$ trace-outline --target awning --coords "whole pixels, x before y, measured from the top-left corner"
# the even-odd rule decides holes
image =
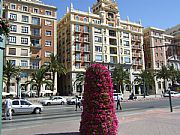
[[[50,90],[43,90],[39,93],[47,94],[46,93],[50,94],[54,93]]]

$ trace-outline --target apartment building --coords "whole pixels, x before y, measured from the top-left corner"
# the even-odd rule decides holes
[[[55,48],[57,47],[56,40],[57,40],[56,35],[56,12],[57,8],[56,7],[44,4],[39,0],[4,0],[4,7],[5,11],[4,16],[10,20],[10,32],[8,41],[6,45],[5,55],[5,59],[10,61],[16,66],[20,67],[22,71],[19,76],[21,80],[20,83],[20,87],[21,91],[30,91],[30,86],[25,87],[25,81],[31,80],[30,76],[33,71],[40,68],[41,65],[49,63],[49,56],[52,52],[56,54],[57,49]],[[17,93],[17,89],[18,87],[16,82],[16,78],[11,78],[11,92]],[[49,86],[42,86],[42,90],[50,89]],[[36,90],[36,86],[31,86],[31,89]]]
[[[171,28],[170,28],[165,31],[167,35],[168,34],[174,36],[174,38],[172,40],[172,45],[173,46],[169,47],[167,55],[168,55],[168,60],[169,64],[174,66],[175,69],[180,70],[180,25],[176,25],[178,26],[175,26]]]
[[[95,62],[105,64],[111,72],[117,63],[125,64],[127,66],[125,67],[131,74],[131,81],[133,85],[133,89],[136,93],[137,94],[141,94],[141,91],[137,86],[135,91],[135,84],[133,83],[134,79],[141,70],[144,69],[144,55],[142,46],[143,44],[143,35],[142,26],[140,22],[138,23],[130,22],[129,19],[125,20],[121,20],[119,12],[117,3],[112,0],[99,0],[92,6],[92,13],[89,7],[88,12],[81,11],[74,9],[73,5],[72,3],[69,9],[67,6],[67,13],[59,21],[57,25],[57,29],[58,55],[61,56],[60,61],[65,64],[68,70],[67,75],[62,77],[58,79],[58,89],[62,95],[74,94],[78,94],[81,89],[83,90],[83,87],[78,85],[78,83],[74,83],[79,72],[85,72],[85,69],[91,64]],[[131,91],[128,86],[124,86],[128,95]]]
[[[163,65],[167,65],[168,60],[167,62],[169,56],[167,54],[168,51],[172,41],[173,37],[173,36],[165,34],[165,30],[164,30],[157,28],[153,27],[149,27],[149,28],[144,29],[144,44],[145,68],[148,69],[160,70]],[[164,90],[163,85],[163,80],[159,79],[157,80],[155,77],[155,91],[152,91],[154,95],[155,94],[162,94],[160,93]],[[167,81],[167,86],[169,85]],[[152,87],[151,89],[153,89]]]

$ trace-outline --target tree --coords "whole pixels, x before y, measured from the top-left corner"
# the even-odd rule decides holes
[[[172,87],[174,85],[175,81],[176,81],[178,76],[178,72],[174,67],[173,65],[172,65],[168,67],[169,69],[169,76],[170,74],[169,78],[172,82]]]
[[[155,75],[153,70],[142,70],[142,71],[134,81],[138,83],[138,85],[146,85],[144,87],[144,96],[145,98],[145,93],[146,95],[149,90],[150,86],[154,86],[155,83],[154,78]],[[145,89],[145,88],[147,88],[147,92]]]
[[[52,86],[52,80],[46,80],[45,78],[45,74],[48,70],[47,67],[43,66],[41,68],[37,70],[32,73],[32,79],[30,81],[26,81],[26,85],[30,84],[38,86],[37,87],[38,97],[40,96],[41,86],[44,84]]]
[[[76,79],[73,85],[75,86],[77,82],[80,89],[82,89],[80,87],[84,84],[85,76],[84,72],[79,72],[76,77]],[[83,90],[80,90],[80,94],[82,91]]]
[[[113,82],[118,85],[118,88],[117,88],[120,93],[120,86],[121,88],[122,93],[124,93],[124,83],[128,84],[130,81],[130,73],[124,69],[124,65],[122,64],[117,64],[114,70],[112,75],[113,79]]]
[[[57,72],[59,76],[61,75],[65,75],[67,72],[67,70],[63,64],[59,62],[58,56],[56,54],[54,57],[54,53],[51,53],[50,57],[50,61],[49,65],[46,65],[48,69],[48,71],[52,73],[52,79],[53,77],[52,81],[52,85],[51,89],[53,92],[54,89],[55,75]]]
[[[163,79],[163,82],[164,92],[166,92],[166,88],[165,81],[168,81],[169,77],[170,79],[170,74],[169,69],[165,66],[161,66],[163,67],[159,70],[158,70],[156,75],[157,79]]]
[[[118,118],[117,120],[115,109],[113,95],[113,90],[112,81],[110,75],[110,73],[106,67],[100,64],[93,64],[92,66],[87,69],[85,77],[85,88],[83,98],[83,111],[81,116],[80,131],[80,135],[117,135],[118,129]]]
[[[10,91],[10,81],[12,77],[16,77],[19,73],[20,72],[20,68],[15,66],[16,65],[12,64],[12,62],[7,60],[6,63],[7,64],[3,66],[3,76],[5,77],[3,77],[6,84],[8,94]]]

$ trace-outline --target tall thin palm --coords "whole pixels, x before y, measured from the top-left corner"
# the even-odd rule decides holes
[[[173,64],[172,66],[167,67],[169,68],[169,73],[170,77],[169,75],[171,82],[172,80],[172,87],[177,79],[178,73],[178,71],[174,68]]]
[[[121,88],[122,93],[124,93],[124,83],[128,84],[130,81],[130,73],[128,71],[124,70],[124,65],[120,64],[117,64],[114,70],[112,75],[113,79],[113,82],[117,84],[118,85],[118,89],[120,93],[120,86]]]
[[[47,65],[48,69],[48,71],[52,73],[52,79],[53,77],[52,81],[52,85],[51,89],[53,92],[54,89],[55,75],[57,72],[59,76],[61,75],[65,75],[67,72],[67,70],[65,66],[63,65],[65,64],[60,63],[57,55],[54,56],[53,52],[50,56],[50,63],[51,64]]]
[[[166,88],[165,81],[169,81],[168,80],[170,77],[170,73],[167,67],[165,66],[161,66],[163,67],[159,70],[158,70],[156,75],[157,79],[163,79],[164,81],[163,82],[164,92],[166,92]]]
[[[8,94],[10,91],[10,81],[12,77],[16,77],[19,73],[20,72],[20,68],[16,67],[14,64],[13,65],[11,61],[6,61],[6,63],[3,68],[3,76],[5,77],[3,77],[6,84]]]
[[[46,80],[45,77],[45,73],[49,70],[45,67],[41,67],[41,68],[32,73],[32,79],[30,81],[26,81],[26,85],[30,84],[38,86],[37,87],[38,97],[40,96],[41,86],[44,84],[52,86],[50,85],[52,85],[52,81],[50,80]]]

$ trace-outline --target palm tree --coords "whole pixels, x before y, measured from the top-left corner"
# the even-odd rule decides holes
[[[3,66],[3,74],[4,78],[3,76],[4,79],[3,79],[6,84],[8,94],[10,91],[10,83],[11,77],[14,77],[18,75],[20,71],[20,68],[15,66],[16,65],[12,64],[12,62],[7,60],[6,63],[7,64]]]
[[[165,66],[161,66],[163,67],[159,70],[158,70],[156,75],[157,79],[163,79],[164,81],[163,82],[164,92],[166,92],[165,80],[166,81],[168,81],[169,77],[170,79],[170,74],[169,69]]]
[[[113,82],[118,85],[118,92],[120,92],[120,86],[121,88],[122,93],[124,93],[124,83],[128,84],[130,81],[130,73],[128,71],[124,70],[123,66],[124,68],[124,65],[122,64],[117,64],[114,70],[112,75],[113,79]]]
[[[52,85],[51,89],[53,92],[54,89],[55,75],[57,72],[59,76],[61,75],[65,75],[67,72],[67,70],[63,64],[59,62],[59,59],[57,55],[54,56],[54,53],[51,53],[50,57],[50,61],[49,65],[46,65],[48,69],[48,71],[52,73],[52,77],[53,77],[52,81]]]
[[[175,69],[173,65],[172,65],[168,67],[169,69],[170,80],[172,81],[172,87],[177,79],[178,75],[178,71]]]
[[[84,72],[79,72],[76,77],[76,79],[73,85],[75,86],[75,85],[78,82],[78,86],[82,86],[82,84],[84,84],[84,80],[85,80],[85,73]],[[80,90],[80,94],[82,91]],[[80,89],[81,89],[81,88]]]
[[[46,80],[45,78],[45,74],[48,70],[47,67],[43,66],[41,68],[37,70],[32,73],[32,79],[30,81],[26,81],[26,85],[30,84],[35,85],[37,86],[38,98],[40,95],[41,86],[44,84],[52,86],[52,81],[50,80]]]
[[[154,71],[150,70],[142,70],[142,71],[134,81],[138,83],[138,85],[142,85],[143,83],[144,87],[144,98],[146,94],[149,90],[149,87],[152,86],[154,86],[155,82],[154,79],[154,75],[155,77]],[[147,92],[146,90],[147,87]]]

